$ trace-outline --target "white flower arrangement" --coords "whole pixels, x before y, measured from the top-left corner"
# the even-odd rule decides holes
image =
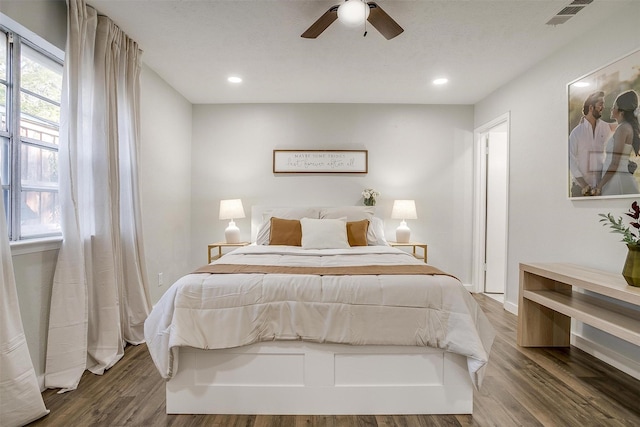
[[[367,189],[363,190],[362,194],[364,201],[364,205],[369,206],[375,206],[376,202],[376,198],[380,196],[379,192],[372,189]]]

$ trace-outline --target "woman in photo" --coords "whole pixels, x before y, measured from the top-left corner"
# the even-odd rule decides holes
[[[594,195],[616,195],[635,194],[639,193],[637,181],[629,169],[630,154],[632,150],[637,156],[640,150],[640,128],[638,120],[638,95],[633,89],[620,94],[615,100],[610,116],[617,121],[618,125],[614,133],[607,143],[605,149],[605,158],[602,179],[594,191]]]

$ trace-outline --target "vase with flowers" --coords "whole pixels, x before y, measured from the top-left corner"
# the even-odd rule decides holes
[[[640,206],[637,201],[634,201],[626,215],[631,218],[629,226],[624,225],[622,217],[615,218],[610,213],[604,214],[598,214],[603,218],[599,221],[610,227],[613,233],[618,233],[622,235],[622,240],[626,245],[628,250],[622,274],[629,285],[632,286],[640,287],[640,232],[631,229],[640,230]]]
[[[380,196],[380,193],[372,189],[364,189],[362,193],[363,198],[363,202],[365,206],[375,206],[376,204],[376,198]]]

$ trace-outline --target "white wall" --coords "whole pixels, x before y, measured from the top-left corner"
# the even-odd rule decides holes
[[[361,193],[364,188],[373,188],[381,192],[377,207],[378,215],[385,220],[388,240],[395,240],[395,229],[400,222],[389,219],[393,199],[416,199],[418,219],[407,221],[412,233],[412,239],[429,243],[429,262],[457,276],[465,283],[469,283],[471,274],[471,230],[473,123],[473,110],[471,106],[324,104],[241,104],[237,105],[196,105],[193,112],[192,191],[192,256],[193,268],[206,263],[206,244],[223,240],[227,221],[218,220],[219,200],[241,197],[248,217],[252,205],[292,206],[301,205],[333,206],[362,204]],[[308,175],[304,174],[274,175],[272,171],[272,149],[367,149],[369,156],[369,173],[365,175]],[[244,239],[250,240],[250,219],[236,220]]]
[[[44,378],[45,362],[52,283],[58,254],[58,249],[41,251],[18,250],[12,248],[14,273],[24,332],[30,355],[42,389],[44,386]]]
[[[67,9],[65,0],[2,0],[0,3],[0,12],[4,14],[40,36],[60,49],[64,51],[66,40],[66,21]]]
[[[617,216],[628,210],[633,199],[568,200],[567,195],[568,166],[567,83],[606,65],[640,47],[640,36],[638,24],[640,16],[640,1],[623,8],[613,20],[601,23],[595,31],[584,38],[562,48],[526,73],[475,105],[475,126],[478,127],[507,112],[511,112],[510,149],[510,173],[508,259],[507,290],[506,295],[507,305],[516,306],[518,297],[518,263],[523,262],[570,262],[621,273],[627,250],[617,235],[613,235],[599,223],[598,213],[610,212]],[[640,349],[626,342],[609,337],[585,327],[585,334],[607,347],[616,349],[627,357],[637,360]]]
[[[191,202],[191,173],[192,105],[148,67],[144,66],[141,76],[141,143],[139,164],[140,168],[140,183],[145,253],[151,299],[154,304],[169,286],[189,269]],[[159,287],[158,274],[163,273],[163,284]]]

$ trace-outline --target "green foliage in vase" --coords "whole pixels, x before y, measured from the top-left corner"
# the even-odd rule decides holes
[[[633,219],[631,220],[629,226],[624,225],[622,217],[615,218],[610,213],[598,215],[603,218],[599,220],[605,226],[609,226],[612,233],[617,233],[622,234],[623,237],[621,241],[629,245],[640,246],[640,233],[632,231],[632,228],[639,230],[640,228],[640,207],[636,201],[634,201],[629,211],[624,214]]]

